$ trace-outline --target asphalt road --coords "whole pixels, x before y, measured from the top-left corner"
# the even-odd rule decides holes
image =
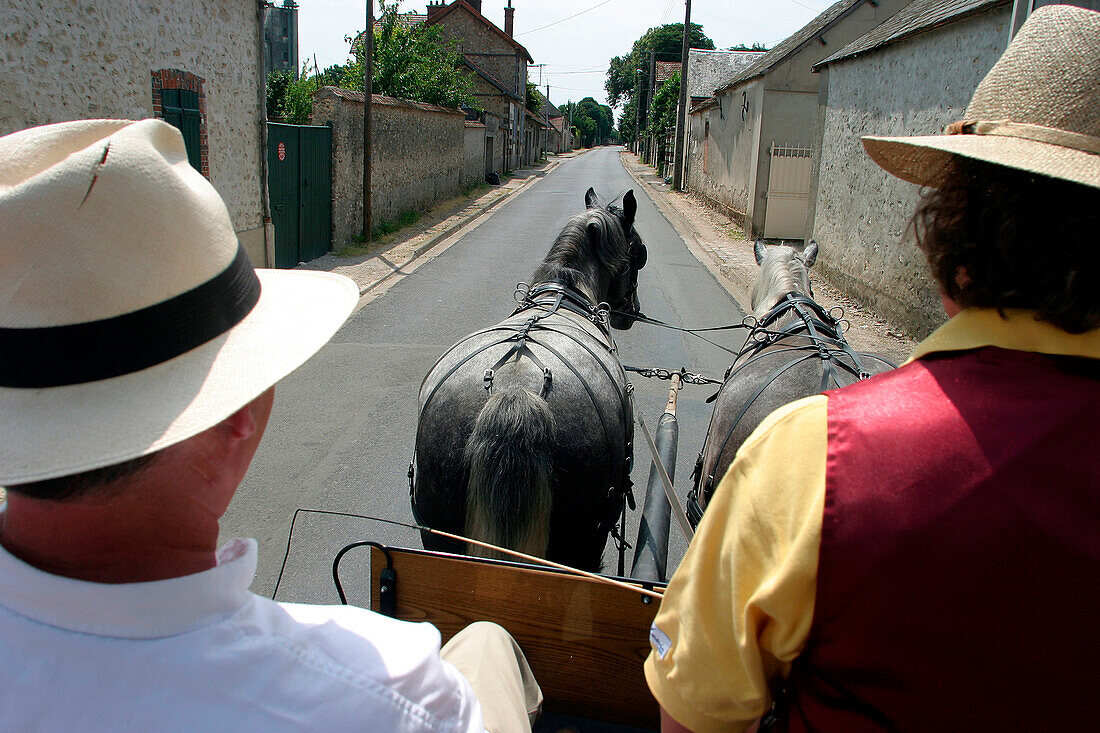
[[[529,278],[567,218],[583,210],[584,191],[592,185],[603,198],[617,196],[636,185],[620,163],[618,148],[601,148],[564,162],[515,197],[439,255],[422,264],[352,316],[327,347],[277,387],[274,411],[262,445],[222,524],[222,537],[254,536],[260,544],[260,562],[253,591],[272,595],[296,508],[354,513],[411,522],[407,474],[415,432],[417,392],[424,376],[444,349],[468,333],[498,321],[512,312],[514,285]],[[701,326],[740,321],[743,312],[687,247],[644,192],[636,189],[639,201],[636,227],[649,249],[649,262],[640,275],[639,294],[645,314],[681,326]],[[364,539],[419,548],[418,533],[368,520],[326,515],[299,515],[286,568],[277,594],[280,600],[322,603],[338,602],[330,575],[333,556],[344,544]],[[615,336],[625,364],[687,369],[720,378],[731,356],[688,334],[640,324]],[[686,385],[679,397],[680,440],[675,482],[682,501],[709,421],[711,386]],[[667,401],[668,382],[633,376],[636,407],[652,430]],[[636,430],[634,482],[639,507],[628,523],[627,538],[635,539],[651,458],[640,432]],[[350,554],[343,575],[351,602],[366,605],[366,563]],[[670,569],[678,563],[687,544],[674,521],[670,541]],[[735,331],[714,338],[732,348],[740,345]],[[604,570],[615,571],[617,558],[609,541]]]

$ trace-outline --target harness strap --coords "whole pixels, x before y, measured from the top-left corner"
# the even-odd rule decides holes
[[[815,355],[810,354],[789,362],[772,372],[761,384],[743,407],[733,422],[716,455],[721,457],[736,427],[755,401],[765,391],[772,381],[794,366],[810,359]],[[707,487],[711,487],[713,480],[713,475],[708,475],[707,480]],[[704,452],[706,449],[706,438],[704,444]]]

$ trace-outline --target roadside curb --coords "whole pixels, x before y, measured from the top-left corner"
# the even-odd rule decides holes
[[[359,287],[359,296],[362,297],[372,290],[381,285],[400,272],[402,268],[423,256],[443,241],[479,217],[485,214],[529,187],[542,178],[561,164],[561,160],[553,162],[541,171],[543,175],[532,175],[523,183],[489,202],[464,215],[458,221],[433,235],[413,249],[411,256],[398,263],[394,264],[389,272],[373,281]]]
[[[673,228],[684,237],[690,251],[716,278],[723,287],[743,309],[747,306],[751,299],[751,294],[754,282],[754,267],[742,267],[732,264],[720,255],[708,238],[669,201],[665,192],[658,190],[650,183],[642,179],[634,169],[632,162],[625,159],[627,154],[623,151],[620,155],[624,167],[634,180],[647,194]]]

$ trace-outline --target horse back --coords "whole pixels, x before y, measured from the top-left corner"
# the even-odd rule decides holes
[[[697,470],[695,487],[705,506],[734,459],[739,448],[766,417],[777,408],[799,399],[821,393],[826,361],[819,357],[817,349],[805,349],[805,340],[799,337],[788,337],[735,364],[716,396],[715,405]],[[842,350],[828,349],[836,383],[830,381],[826,388],[842,387],[856,382],[860,373],[870,375],[889,370],[893,365],[875,355],[853,352],[858,363]]]
[[[459,533],[463,531],[469,470],[464,459],[467,444],[477,417],[488,400],[486,370],[492,370],[492,391],[522,388],[544,396],[557,428],[551,449],[553,459],[551,523],[549,557],[591,563],[590,556],[601,556],[606,533],[601,537],[600,526],[613,507],[612,487],[623,488],[624,468],[632,439],[632,408],[626,378],[610,338],[592,322],[572,312],[545,313],[527,333],[525,346],[531,353],[512,354],[503,365],[500,360],[516,346],[516,335],[537,311],[530,310],[519,313],[494,326],[471,334],[448,350],[427,375],[420,389],[414,482],[411,495],[418,521],[436,529]],[[542,368],[550,369],[549,382]]]

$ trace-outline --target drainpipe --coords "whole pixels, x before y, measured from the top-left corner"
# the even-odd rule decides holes
[[[257,2],[258,44],[258,86],[260,115],[259,130],[260,136],[259,157],[261,177],[260,185],[261,191],[261,205],[264,249],[266,262],[260,264],[265,267],[274,267],[275,260],[274,243],[274,228],[272,223],[268,183],[267,148],[266,87],[266,77],[264,71],[264,22],[267,8],[272,4],[264,0]]]

